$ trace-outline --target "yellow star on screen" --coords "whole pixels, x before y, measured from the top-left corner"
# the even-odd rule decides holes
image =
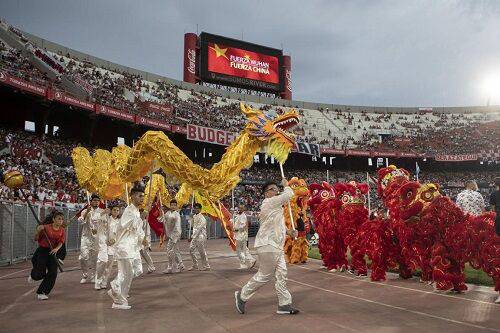
[[[227,48],[221,48],[216,44],[214,44],[214,47],[208,47],[211,49],[215,51],[216,52],[216,56],[217,58],[221,56],[229,60],[227,56],[225,54],[227,50]]]
[[[245,54],[244,58],[248,60],[250,60],[250,56],[247,54]]]

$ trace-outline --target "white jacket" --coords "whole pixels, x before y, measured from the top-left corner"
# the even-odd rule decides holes
[[[286,229],[283,212],[283,205],[287,203],[294,195],[293,190],[287,186],[284,190],[282,194],[269,198],[264,199],[261,205],[259,217],[260,227],[255,239],[255,243],[254,247],[257,248],[265,246],[269,246],[273,248],[273,250],[279,251],[283,251],[286,233]]]
[[[206,240],[207,236],[206,227],[207,229],[207,222],[205,216],[200,213],[198,214],[193,215],[193,233],[191,238],[194,240]]]
[[[115,246],[115,259],[135,259],[142,246],[142,243],[144,239],[143,222],[138,208],[132,204],[131,204],[125,208],[116,230],[117,238]]]
[[[101,261],[107,261],[108,253],[108,248],[107,244],[108,236],[108,225],[110,216],[104,213],[103,210],[101,217],[98,221],[96,226],[97,230],[96,239],[96,243],[98,254],[98,259]]]
[[[243,211],[241,214],[235,215],[234,214],[233,229],[238,231],[235,231],[235,239],[238,241],[246,242],[248,238],[248,230],[247,217],[246,215]]]
[[[177,211],[168,211],[159,219],[164,225],[164,229],[167,236],[174,241],[178,241],[180,239],[181,235],[181,217],[179,212]]]
[[[147,243],[147,245],[145,246],[143,246],[143,248],[147,248],[151,247],[151,229],[148,221],[146,217],[144,220],[143,218],[143,230],[145,235],[145,239]]]
[[[92,232],[92,230],[96,230],[99,224],[100,224],[101,216],[104,212],[104,210],[100,208],[95,208],[90,207],[82,211],[81,215],[78,219],[82,226],[81,236],[86,238],[95,239],[96,237]],[[90,210],[85,219],[83,217],[89,208]]]
[[[108,240],[112,240],[116,242],[117,238],[117,229],[120,223],[120,218],[116,218],[116,219],[111,216],[108,216],[107,219],[108,222],[107,227],[107,238]],[[115,244],[108,246],[108,255],[114,255],[115,253]]]

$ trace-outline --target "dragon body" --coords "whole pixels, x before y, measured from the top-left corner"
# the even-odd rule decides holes
[[[294,110],[271,117],[260,111],[247,106],[241,103],[241,110],[248,120],[244,129],[226,150],[220,161],[208,170],[194,163],[161,131],[148,131],[131,147],[123,145],[114,147],[111,152],[97,148],[92,157],[86,148],[80,147],[75,148],[72,154],[73,162],[79,184],[90,192],[97,193],[104,199],[110,199],[122,197],[128,184],[140,180],[153,168],[159,168],[182,184],[176,198],[179,204],[184,204],[188,202],[190,196],[196,194],[200,201],[209,206],[207,210],[216,212],[217,216],[221,217],[225,215],[222,211],[219,200],[228,194],[240,181],[239,174],[242,169],[250,167],[257,152],[263,151],[281,163],[285,161],[294,144],[293,134],[286,131],[298,123],[298,114]],[[228,237],[232,240],[232,227],[228,218],[223,224]]]

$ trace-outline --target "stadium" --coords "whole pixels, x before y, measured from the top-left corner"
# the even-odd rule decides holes
[[[0,98],[5,113],[0,126],[0,168],[6,177],[0,188],[0,286],[3,295],[0,304],[0,317],[6,331],[30,332],[44,326],[44,331],[89,330],[135,332],[154,332],[166,328],[172,331],[309,331],[314,332],[345,331],[374,332],[423,331],[477,332],[500,330],[500,307],[496,302],[500,280],[499,236],[494,231],[495,215],[488,215],[490,194],[498,190],[500,151],[500,106],[411,107],[343,105],[300,101],[292,98],[293,58],[279,49],[204,32],[184,34],[183,80],[135,69],[78,51],[32,34],[2,20],[0,24]],[[395,203],[386,199],[383,170],[406,172],[408,187],[438,183],[434,196],[448,200],[442,208],[471,221],[445,227],[458,231],[464,224],[463,248],[474,242],[460,260],[452,256],[451,263],[462,269],[465,281],[439,291],[434,260],[427,281],[418,236],[428,237],[428,232],[408,237],[408,250],[418,263],[406,278],[401,278],[404,258],[392,267],[393,252],[389,252],[383,280],[373,279],[376,255],[371,256],[374,228],[366,231],[367,237],[360,241],[361,225],[354,241],[340,229],[328,229],[311,206],[306,215],[312,227],[307,233],[309,259],[302,265],[288,264],[288,286],[301,313],[292,318],[274,317],[275,296],[272,286],[263,287],[243,317],[234,310],[234,290],[242,287],[257,270],[237,271],[237,254],[231,249],[235,209],[242,204],[246,207],[249,237],[255,237],[260,227],[259,212],[263,198],[262,188],[270,179],[280,184],[280,163],[287,179],[294,177],[335,192],[357,183],[352,199],[363,191],[367,219],[391,219]],[[163,238],[151,224],[150,256],[156,265],[156,272],[135,277],[130,293],[132,310],[119,312],[111,309],[108,294],[80,284],[83,226],[78,221],[97,193],[106,209],[118,203],[125,207],[132,197],[131,187],[143,187],[151,212],[155,206],[160,217],[167,200],[176,199],[180,205],[180,252],[185,262],[190,262],[191,217],[195,200],[206,215],[206,245],[210,271],[160,274],[160,266],[170,265]],[[96,162],[97,152],[125,145],[138,150],[151,133],[163,132],[168,141],[154,141],[156,145],[174,147],[151,164],[139,177],[122,182],[119,196],[83,182],[83,162],[77,162],[75,151],[85,148]],[[59,273],[54,291],[43,307],[32,297],[36,290],[26,282],[38,244],[32,239],[40,223],[58,210],[66,221],[64,273]],[[254,116],[274,124],[275,133],[294,138],[285,163],[264,148],[243,150],[233,159],[249,161],[218,186],[207,186],[215,197],[203,193],[197,167],[190,168],[183,156],[206,171],[216,169],[243,136]],[[478,192],[484,199],[484,225],[457,207],[457,197],[474,179]],[[348,266],[328,261],[326,247],[339,245],[326,237],[341,237]],[[359,273],[352,262],[357,246],[365,247],[369,272]],[[165,179],[165,195],[150,198],[154,174]],[[408,229],[428,217],[423,212],[404,220]],[[11,186],[7,177],[16,171],[22,175],[22,185]],[[299,115],[297,125],[276,122],[295,112]],[[401,209],[393,216],[403,217],[412,202],[402,199]],[[186,179],[198,179],[188,186],[193,192],[181,199]],[[445,238],[443,230],[423,251],[434,251],[432,243]],[[217,215],[208,213],[213,201],[218,203]],[[445,245],[446,251],[460,251],[461,245]],[[283,213],[289,224],[291,213],[284,204]],[[250,240],[249,249],[257,259],[256,250]],[[405,248],[402,237],[394,245]],[[183,163],[169,169],[177,158]],[[99,168],[95,161],[84,168]],[[339,210],[331,219],[343,217]],[[472,247],[481,254],[473,258]]]

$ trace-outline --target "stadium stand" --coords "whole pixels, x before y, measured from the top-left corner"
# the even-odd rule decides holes
[[[73,82],[87,92],[86,102],[108,106],[136,116],[159,120],[182,127],[191,124],[238,132],[244,127],[245,118],[240,111],[239,103],[243,96],[207,88],[202,89],[155,76],[142,75],[137,71],[109,63],[105,66],[95,58],[65,49],[59,48],[54,44],[41,45],[40,40],[2,21],[0,25],[0,72],[43,86],[61,90],[65,89],[61,82],[67,80]],[[388,152],[401,151],[429,156],[453,154],[488,154],[495,161],[500,160],[497,155],[500,147],[500,107],[426,108],[392,108],[332,105],[328,106],[310,103],[276,100],[264,104],[249,97],[246,102],[272,115],[295,106],[302,116],[302,122],[295,130],[299,142],[315,143],[326,149]],[[5,167],[21,169],[27,176],[33,200],[72,203],[85,201],[85,194],[78,188],[72,167],[66,163],[72,149],[80,143],[55,136],[42,137],[19,130],[0,128],[0,139],[3,145],[1,164]],[[450,189],[448,195],[453,196],[464,180],[472,178],[479,180],[486,189],[495,176],[495,171],[479,171],[473,173],[461,171],[449,173],[426,173],[422,176],[427,180],[440,183]],[[258,182],[271,175],[278,177],[277,170],[255,167],[242,173],[243,184],[236,189],[236,196],[254,209],[259,190]],[[288,171],[311,182],[325,180],[325,170],[302,169]],[[330,180],[366,180],[366,172],[336,171],[330,173]],[[172,112],[143,108],[143,103],[148,101],[171,107]],[[44,72],[34,62],[33,57],[40,59],[57,74]],[[0,196],[1,200],[16,200],[13,193],[2,186]],[[70,96],[72,91],[65,90]]]

